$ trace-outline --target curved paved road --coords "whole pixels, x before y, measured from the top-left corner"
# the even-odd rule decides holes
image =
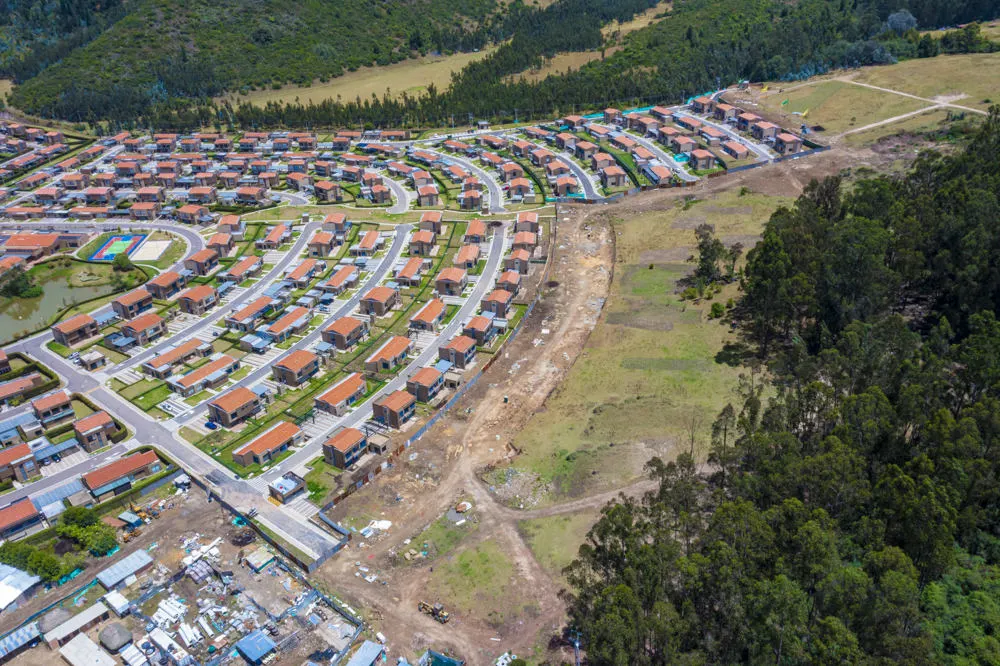
[[[424,150],[439,157],[440,159],[452,162],[460,166],[476,176],[486,185],[490,195],[489,208],[489,212],[493,214],[506,212],[504,205],[505,199],[503,190],[494,177],[486,171],[469,160],[449,154],[445,154],[435,150],[429,149]]]

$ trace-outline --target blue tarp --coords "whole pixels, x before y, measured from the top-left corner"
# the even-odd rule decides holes
[[[276,647],[275,643],[260,630],[258,629],[238,641],[235,646],[236,650],[251,664],[258,664],[262,662],[264,658],[274,651]]]

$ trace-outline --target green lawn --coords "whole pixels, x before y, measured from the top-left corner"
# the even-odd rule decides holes
[[[473,517],[470,515],[462,525],[458,526],[446,517],[442,516],[411,540],[411,547],[419,552],[426,552],[428,558],[440,557],[453,551],[465,537],[478,529],[478,523],[468,519]],[[414,560],[418,562],[423,560]]]
[[[437,561],[426,587],[429,601],[441,601],[453,613],[483,616],[486,609],[491,623],[499,623],[509,619],[502,617],[501,612],[493,609],[516,606],[518,601],[514,585],[516,578],[516,569],[510,557],[496,540],[487,540],[475,546],[461,551],[456,555]]]
[[[168,386],[164,383],[141,395],[136,397],[132,402],[143,410],[148,410],[171,396],[172,392]]]
[[[566,584],[561,571],[576,557],[579,547],[584,541],[587,533],[599,517],[599,511],[589,511],[518,521],[518,528],[541,566],[551,575]]]
[[[306,483],[309,500],[318,505],[322,506],[330,492],[337,487],[337,478],[343,471],[327,462],[323,456],[319,456],[307,465],[311,470],[303,477]]]

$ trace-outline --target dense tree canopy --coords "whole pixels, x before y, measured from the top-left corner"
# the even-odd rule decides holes
[[[835,178],[812,184],[792,208],[775,212],[760,243],[748,254],[741,309],[747,337],[770,363],[773,398],[763,401],[759,375],[749,374],[741,385],[742,404],[725,408],[714,426],[709,472],[700,473],[689,456],[648,465],[660,488],[639,500],[622,500],[606,508],[568,572],[577,590],[571,601],[571,616],[586,638],[588,655],[594,664],[737,663],[990,664],[999,662],[997,583],[1000,570],[1000,284],[1000,110],[995,108],[981,132],[958,155],[924,155],[905,177],[879,177],[846,186]]]

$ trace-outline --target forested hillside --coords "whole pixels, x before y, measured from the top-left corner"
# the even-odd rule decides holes
[[[713,428],[710,471],[700,475],[687,454],[669,465],[654,459],[649,468],[660,489],[641,500],[620,502],[606,509],[568,573],[578,589],[570,613],[586,640],[590,663],[632,665],[665,663],[890,664],[1000,664],[1000,657],[1000,359],[1000,108],[994,108],[987,123],[960,155],[922,157],[905,178],[879,177],[846,187],[835,177],[810,186],[793,208],[776,211],[747,261],[738,318],[755,356],[768,364],[775,397],[764,400],[763,373],[749,370],[739,390],[743,400],[723,410]]]
[[[1000,16],[1000,0],[841,0],[798,0],[676,0],[663,18],[627,36],[622,49],[573,73],[552,76],[538,82],[510,81],[510,76],[535,66],[557,52],[600,50],[605,41],[600,28],[613,20],[625,21],[657,4],[655,0],[560,0],[540,8],[530,3],[489,0],[360,0],[304,0],[295,4],[270,0],[133,0],[126,5],[103,5],[98,13],[92,0],[61,0],[52,6],[61,18],[50,27],[25,29],[51,8],[37,0],[5,0],[16,4],[21,47],[0,55],[0,74],[12,74],[19,84],[10,99],[15,106],[38,115],[79,121],[101,119],[177,128],[208,124],[222,117],[241,125],[340,126],[362,122],[378,125],[444,125],[454,116],[539,117],[560,111],[634,101],[673,101],[737,79],[786,79],[804,77],[836,67],[892,62],[896,58],[934,55],[941,48],[928,44],[922,50],[912,30]],[[334,101],[320,104],[216,109],[208,100],[221,92],[334,77],[356,67],[397,62],[419,53],[473,49],[502,42],[496,52],[459,73],[447,91],[433,90],[423,97]],[[902,8],[911,12],[904,20],[887,21]],[[29,45],[23,35],[37,35]]]
[[[7,66],[21,84],[13,97],[14,104],[33,113],[76,120],[109,116],[125,117],[142,113],[154,105],[202,98],[249,85],[263,86],[288,82],[307,83],[314,79],[337,76],[350,68],[401,61],[415,51],[475,49],[489,41],[488,32],[478,26],[495,8],[495,0],[413,0],[390,2],[379,0],[302,0],[294,3],[277,0],[133,0],[127,15],[99,36],[33,78],[36,55],[26,52],[20,65]]]
[[[600,48],[601,35],[581,24],[578,15],[599,12],[592,0],[560,0],[539,13],[526,12],[513,39],[489,57],[472,64],[457,75],[447,91],[431,90],[426,96],[325,102],[317,105],[275,104],[259,107],[244,104],[221,112],[209,105],[153,114],[153,125],[178,128],[210,123],[221,116],[241,126],[340,126],[364,122],[379,126],[443,126],[456,117],[474,116],[503,119],[542,117],[583,109],[599,109],[606,105],[681,101],[687,97],[744,78],[756,80],[802,78],[834,68],[893,62],[898,58],[929,57],[938,53],[988,49],[994,47],[975,38],[940,40],[919,37],[915,26],[957,22],[1000,14],[1000,1],[938,3],[928,10],[915,0],[912,8],[924,18],[903,14],[905,20],[888,23],[895,10],[885,10],[880,0],[845,2],[810,0],[788,3],[777,0],[677,0],[666,17],[626,37],[622,50],[571,73],[551,76],[539,82],[510,81],[510,76],[540,63],[542,57],[560,49]],[[634,11],[638,4],[625,3],[624,10]]]

